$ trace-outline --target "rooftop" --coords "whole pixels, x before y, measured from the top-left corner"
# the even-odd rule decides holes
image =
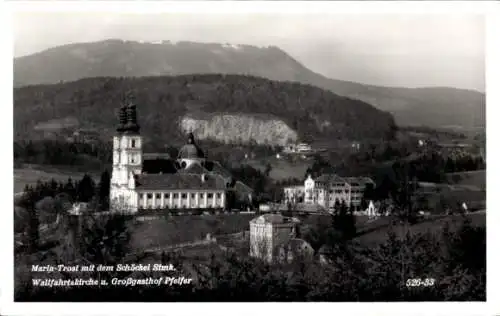
[[[177,172],[178,167],[175,161],[169,159],[165,159],[158,158],[154,159],[145,159],[143,160],[142,169],[144,173],[151,174],[172,174]]]
[[[341,182],[347,182],[343,178],[335,174],[323,174],[316,179],[316,182],[328,183]]]
[[[245,193],[249,194],[253,192],[252,188],[249,187],[249,186],[238,180],[235,185],[234,188],[236,191],[243,193]]]
[[[367,177],[341,177],[335,174],[324,174],[315,179],[316,182],[331,184],[332,183],[342,183],[346,184],[346,183],[353,186],[364,185],[371,183],[372,184],[374,183],[372,179]]]
[[[222,176],[210,174],[203,175],[176,173],[174,174],[142,174],[137,176],[136,181],[137,190],[226,190],[226,185]]]
[[[353,186],[360,185],[372,184],[374,183],[372,179],[367,177],[346,177],[348,178],[343,178],[351,185],[355,185]]]
[[[205,168],[198,164],[193,164],[186,168],[179,169],[178,173],[183,174],[195,174],[199,175],[203,174],[208,173],[208,172]]]
[[[275,224],[296,223],[301,223],[299,222],[301,221],[296,218],[292,217],[287,217],[283,216],[280,214],[265,214],[251,220],[250,222],[253,223],[268,223]]]
[[[229,171],[222,166],[219,162],[215,161],[207,161],[204,166],[209,172],[213,172],[214,173],[219,174],[224,177],[227,178],[231,177],[232,175]]]
[[[203,173],[212,174],[216,174],[220,175],[225,178],[228,179],[232,177],[232,174],[227,170],[223,167],[222,167],[220,163],[215,161],[206,161],[201,165],[197,164],[193,164],[188,167],[184,169],[180,169],[179,172],[182,173],[203,174]]]
[[[293,185],[285,186],[284,189],[304,189],[304,185],[302,184],[296,184],[298,185]]]
[[[167,153],[143,153],[143,159],[145,160],[162,159],[169,159],[171,158],[169,154]]]

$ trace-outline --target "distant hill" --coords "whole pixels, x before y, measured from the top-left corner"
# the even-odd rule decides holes
[[[388,111],[393,114],[398,125],[425,125],[433,127],[447,127],[471,129],[485,127],[485,95],[479,92],[449,88],[421,88],[415,89],[382,87],[338,80],[330,79],[311,71],[278,47],[272,46],[263,48],[247,45],[239,45],[181,42],[144,43],[118,40],[108,40],[97,42],[66,45],[49,49],[32,55],[14,59],[14,83],[16,87],[28,85],[65,82],[91,77],[130,77],[213,73],[250,75],[281,81],[294,81],[313,85],[330,90],[336,94],[365,101],[384,111]]]
[[[57,122],[61,122],[59,135],[77,128],[99,130],[102,137],[109,140],[117,124],[116,111],[121,105],[123,96],[129,91],[133,91],[138,107],[139,119],[143,133],[147,138],[156,142],[170,143],[180,139],[185,140],[186,131],[191,130],[200,137],[231,143],[254,142],[281,145],[288,140],[305,139],[371,139],[392,138],[396,129],[393,117],[389,113],[383,112],[364,102],[339,96],[331,92],[313,86],[296,83],[273,81],[261,78],[237,75],[185,75],[172,77],[106,78],[89,78],[67,83],[21,87],[14,90],[14,125],[15,139],[33,139],[46,137],[45,132],[57,137]],[[73,124],[70,128],[68,122]]]

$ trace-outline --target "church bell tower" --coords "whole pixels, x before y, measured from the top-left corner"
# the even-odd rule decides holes
[[[116,130],[116,134],[113,138],[113,163],[110,193],[110,206],[115,209],[137,209],[137,199],[133,184],[133,177],[142,173],[142,138],[139,133],[140,129],[137,120],[137,109],[132,95],[129,93],[119,111],[119,123]]]

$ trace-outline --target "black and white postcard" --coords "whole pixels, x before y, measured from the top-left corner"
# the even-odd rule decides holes
[[[313,312],[359,314],[438,314],[491,315],[500,312],[493,293],[500,279],[494,276],[496,249],[492,224],[499,220],[495,204],[495,183],[490,180],[487,204],[487,172],[494,179],[494,144],[486,149],[486,104],[491,129],[495,129],[495,107],[499,107],[497,47],[499,7],[496,3],[448,2],[256,2],[252,1],[158,2],[39,1],[3,3],[4,29],[2,100],[4,123],[2,237],[2,315],[191,313],[234,314]],[[487,255],[487,217],[490,224]]]

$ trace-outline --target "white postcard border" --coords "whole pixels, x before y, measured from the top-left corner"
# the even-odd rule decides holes
[[[0,313],[6,315],[60,315],[95,314],[106,315],[110,314],[131,315],[158,314],[187,314],[215,315],[228,314],[253,315],[257,313],[306,314],[315,313],[361,315],[371,314],[382,315],[481,315],[486,314],[491,315],[500,313],[499,292],[500,274],[497,269],[500,265],[496,241],[499,237],[494,223],[500,223],[499,201],[495,198],[497,190],[495,180],[500,178],[499,167],[494,163],[500,160],[500,154],[495,142],[500,126],[495,120],[500,118],[499,112],[500,102],[500,45],[500,19],[498,3],[466,1],[460,2],[435,2],[431,1],[399,2],[374,2],[368,1],[354,2],[289,2],[285,1],[211,2],[196,1],[180,2],[132,2],[77,1],[69,2],[57,1],[49,2],[40,1],[21,2],[2,2],[0,6],[2,25],[0,32],[3,44],[1,63],[2,76],[0,76],[2,93],[0,94],[3,114],[1,127],[5,143],[1,157],[4,179],[1,190],[3,207],[2,217],[0,222],[2,235],[0,242],[4,260],[1,260]],[[146,303],[73,303],[13,303],[13,224],[12,200],[13,184],[11,180],[13,165],[13,149],[11,143],[13,128],[12,96],[13,92],[12,49],[12,12],[14,8],[18,10],[43,11],[119,11],[131,13],[180,12],[219,13],[277,13],[290,14],[327,12],[360,14],[397,13],[441,14],[445,13],[462,14],[475,13],[487,15],[487,65],[486,69],[487,99],[487,125],[488,163],[487,186],[490,192],[487,196],[488,213],[487,217],[488,255],[488,303],[294,303],[290,304],[278,303],[229,304],[219,303]]]

